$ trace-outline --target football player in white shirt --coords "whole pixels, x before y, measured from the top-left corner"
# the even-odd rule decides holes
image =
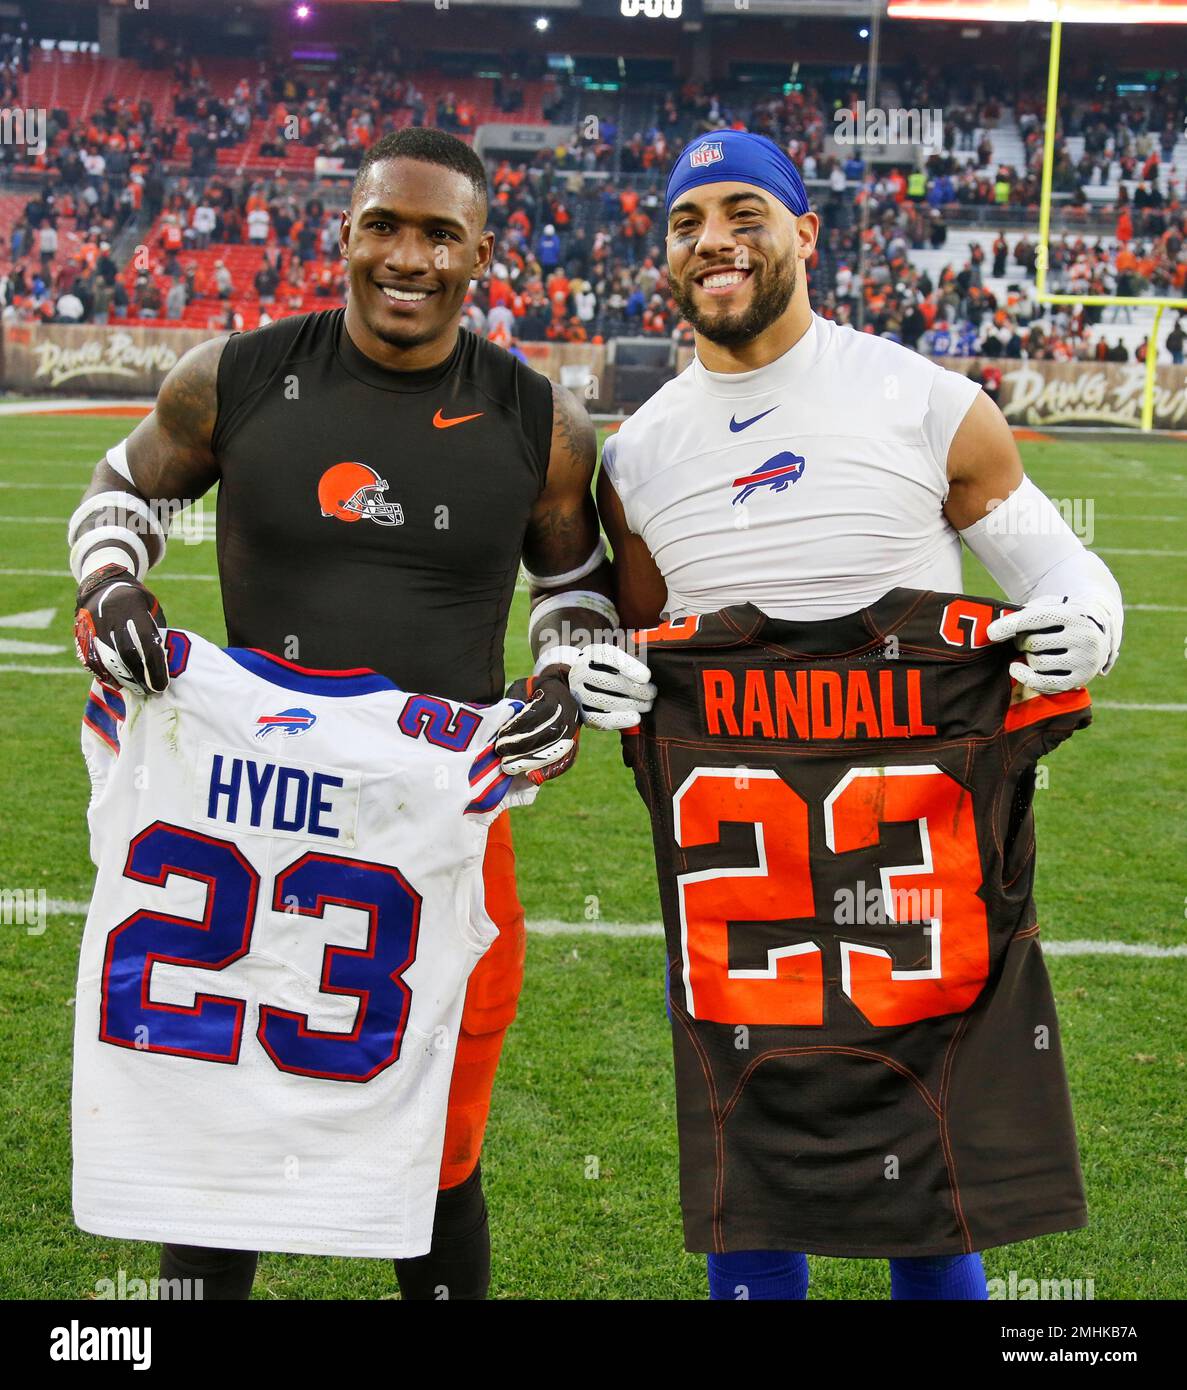
[[[744,132],[719,131],[691,143],[672,168],[667,191],[667,251],[672,293],[695,333],[695,360],[628,419],[605,446],[596,500],[613,551],[618,613],[631,628],[749,601],[779,619],[826,619],[860,610],[896,587],[960,592],[962,540],[1020,608],[989,626],[988,636],[1021,648],[1010,674],[1042,695],[1079,687],[1112,667],[1122,636],[1121,592],[1104,562],[1084,548],[1047,497],[1026,477],[1009,427],[996,405],[970,381],[896,344],[814,316],[801,266],[814,251],[819,228],[794,165],[770,140]],[[631,728],[656,695],[646,665],[612,644],[570,651],[570,684],[589,726]],[[808,1265],[800,1252],[764,1251],[709,1255],[710,1295],[730,1298],[743,1276],[750,1297],[805,1297]],[[979,1255],[891,1261],[895,1297],[985,1298]]]

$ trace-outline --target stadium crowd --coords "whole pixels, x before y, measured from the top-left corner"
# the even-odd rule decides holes
[[[855,90],[824,81],[736,105],[694,83],[656,96],[652,124],[622,140],[613,118],[576,121],[572,141],[523,161],[488,160],[496,247],[491,276],[471,289],[464,313],[468,326],[499,341],[600,341],[622,335],[692,339],[669,294],[663,255],[662,177],[684,143],[707,131],[733,126],[770,134],[797,160],[825,226],[808,274],[816,309],[928,352],[1073,360],[1126,352],[1092,336],[1105,311],[1087,308],[1040,318],[1030,293],[1038,248],[1031,235],[993,231],[933,277],[913,262],[912,252],[943,249],[956,208],[977,204],[1034,207],[1042,149],[1040,100],[1026,93],[1012,103],[1028,151],[1024,170],[993,165],[993,138],[1007,95],[993,84],[907,70],[899,76],[899,96],[917,105],[943,105],[953,140],[915,169],[872,170],[825,154],[833,110],[858,98]],[[474,111],[447,90],[429,107],[413,76],[380,63],[331,73],[314,82],[275,71],[239,81],[230,99],[219,98],[194,57],[160,48],[152,61],[173,64],[173,95],[169,114],[110,95],[81,121],[51,112],[46,151],[32,162],[42,188],[26,201],[0,251],[0,316],[4,321],[181,323],[237,329],[342,300],[346,281],[336,242],[345,189],[277,171],[267,177],[217,164],[217,150],[240,147],[254,130],[261,158],[279,163],[292,139],[351,165],[386,130],[426,120],[463,134],[473,127]],[[1075,202],[1115,157],[1139,184],[1133,196],[1120,186],[1113,237],[1055,237],[1051,249],[1051,287],[1094,294],[1187,293],[1187,220],[1173,180],[1160,192],[1158,158],[1170,158],[1185,91],[1181,80],[1147,102],[1068,95],[1056,157],[1057,182]],[[23,56],[0,35],[0,105],[15,97]],[[500,82],[494,98],[503,111],[517,111],[524,98],[516,84]],[[862,203],[869,203],[864,280],[857,282]],[[1082,133],[1084,155],[1073,168],[1065,139]],[[218,250],[244,246],[260,250],[249,265]],[[550,97],[558,120],[572,94]]]

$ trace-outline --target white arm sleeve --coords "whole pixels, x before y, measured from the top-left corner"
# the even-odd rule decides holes
[[[958,533],[1012,602],[1024,605],[1040,596],[1057,595],[1096,603],[1103,607],[1110,621],[1110,656],[1104,668],[1105,673],[1113,666],[1121,643],[1124,610],[1121,590],[1105,563],[1081,543],[1054,505],[1028,477],[1020,486],[982,519]]]
[[[611,434],[606,440],[602,448],[601,461],[601,470],[607,478],[622,505],[628,529],[633,534],[639,534],[636,525],[630,514],[628,507],[629,488],[619,469],[617,455],[619,442],[616,434]]]
[[[947,459],[952,441],[967,412],[981,392],[980,386],[962,373],[941,367],[936,370],[922,427],[924,438],[944,481],[944,496],[947,497]]]

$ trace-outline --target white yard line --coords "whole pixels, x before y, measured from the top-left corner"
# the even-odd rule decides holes
[[[545,936],[578,936],[588,934],[623,938],[632,937],[660,937],[664,935],[662,923],[629,923],[589,922],[571,923],[553,919],[543,919],[527,922],[527,930],[532,933]]]
[[[1173,713],[1187,712],[1187,703],[1157,703],[1093,700],[1092,705],[1093,709]]]
[[[43,630],[48,629],[53,621],[58,610],[54,608],[30,610],[0,616],[0,628],[13,628]]]
[[[0,415],[18,415],[66,412],[79,412],[84,414],[105,408],[122,407],[152,408],[156,401],[148,398],[121,398],[117,399],[85,398],[49,398],[5,403],[0,403]],[[122,418],[110,415],[106,418]]]
[[[1116,955],[1152,958],[1176,958],[1187,957],[1187,945],[1165,947],[1146,943],[1132,943],[1106,939],[1096,940],[1042,941],[1042,949],[1045,955],[1074,956],[1099,955]]]
[[[1095,514],[1093,521],[1159,523],[1179,523],[1183,520],[1182,516],[1163,514],[1156,515],[1140,514],[1128,515],[1118,514]],[[76,485],[72,483],[32,482],[14,482],[0,481],[0,489],[41,490],[75,490]],[[27,521],[34,522],[52,520],[67,520],[67,513],[63,513],[62,518],[23,517],[0,517],[0,521]]]
[[[0,568],[0,576],[31,577],[72,578],[70,571],[27,568]],[[164,579],[201,582],[218,582],[217,574],[166,574],[153,575],[154,583]],[[1187,605],[1125,604],[1126,610],[1157,612],[1187,612]],[[529,585],[526,579],[520,578],[515,585],[515,592],[528,592]],[[1114,551],[1110,553],[1131,553],[1181,554],[1184,552],[1126,552]],[[61,524],[62,518],[44,518]],[[203,536],[204,540],[214,538],[211,536]]]
[[[0,489],[29,490],[67,490],[79,495],[79,484],[72,482],[34,482],[12,481],[0,481]]]
[[[0,575],[16,577],[44,577],[73,579],[71,572],[66,570],[29,568],[0,568]]]
[[[1100,554],[1148,557],[1187,558],[1187,551],[1178,550],[1110,547],[1094,547],[1095,553]]]
[[[665,933],[661,922],[617,923],[596,921],[572,923],[553,919],[529,920],[526,927],[529,933],[545,936],[582,936],[587,935],[622,938],[662,938]],[[1153,958],[1174,958],[1187,957],[1187,945],[1165,946],[1102,939],[1095,940],[1043,941],[1044,954],[1066,956],[1117,955]],[[54,916],[85,916],[90,904],[85,901],[50,899],[47,904],[48,914]]]
[[[67,653],[69,649],[66,645],[58,643],[33,642],[23,639],[0,637],[0,654],[9,656],[40,657],[59,655]]]
[[[56,666],[15,663],[0,664],[0,674],[18,673],[45,676],[91,676],[90,672],[86,670],[80,665],[72,666],[60,665]]]
[[[0,576],[23,577],[47,577],[73,580],[73,575],[67,570],[28,568],[0,568]],[[153,586],[162,581],[171,581],[218,582],[218,574],[186,574],[173,572],[153,574]]]

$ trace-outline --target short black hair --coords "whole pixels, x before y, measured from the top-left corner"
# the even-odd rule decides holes
[[[434,128],[410,126],[383,136],[366,149],[350,192],[352,204],[373,165],[392,158],[406,158],[440,166],[460,173],[468,179],[474,189],[484,225],[489,205],[486,169],[481,159],[468,144],[447,132]]]

